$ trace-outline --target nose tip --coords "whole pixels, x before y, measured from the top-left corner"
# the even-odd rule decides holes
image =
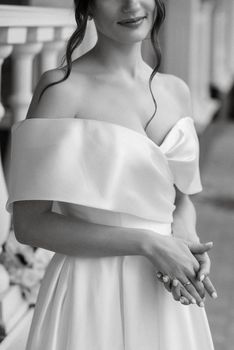
[[[133,13],[139,10],[140,6],[139,0],[131,0],[127,1],[123,1],[122,10],[123,13]]]

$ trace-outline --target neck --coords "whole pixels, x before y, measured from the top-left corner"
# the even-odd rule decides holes
[[[99,33],[97,43],[94,49],[95,56],[104,67],[110,72],[116,72],[119,74],[127,74],[132,77],[136,77],[139,73],[139,68],[143,66],[144,62],[142,57],[141,50],[142,43],[140,42],[129,44],[123,44],[106,37]]]

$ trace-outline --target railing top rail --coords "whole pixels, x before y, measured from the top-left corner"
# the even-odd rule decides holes
[[[42,7],[28,6],[20,6],[4,5],[0,5],[0,27],[36,27],[41,26],[39,27],[74,26],[75,24],[74,13],[72,8],[68,9],[62,8]]]

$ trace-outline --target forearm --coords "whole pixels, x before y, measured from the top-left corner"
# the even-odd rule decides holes
[[[152,231],[142,229],[119,227],[103,225],[86,222],[74,217],[69,217],[53,212],[46,212],[34,219],[27,225],[27,229],[21,237],[21,243],[30,245],[35,247],[39,247],[66,255],[77,256],[86,256],[97,257],[112,256],[135,255],[145,255],[145,251],[144,246],[151,235],[160,235]]]
[[[194,242],[198,242],[200,241],[196,230],[196,213],[195,208],[191,200],[188,195],[180,195],[174,212],[173,221],[173,225],[172,225],[174,236],[178,237],[193,241]]]

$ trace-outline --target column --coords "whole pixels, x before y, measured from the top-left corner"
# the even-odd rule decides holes
[[[19,121],[25,119],[26,115],[31,99],[32,95],[32,88],[33,66],[33,60],[35,56],[39,53],[42,47],[42,43],[26,43],[24,44],[18,44],[14,46],[12,57],[13,67],[13,93],[10,99],[10,103],[12,110],[13,118],[13,122]]]
[[[227,19],[226,23],[227,23],[226,27],[227,47],[227,66],[233,81],[234,79],[234,1],[232,0],[228,0],[227,3]]]
[[[48,70],[56,68],[58,65],[58,58],[59,54],[64,48],[65,44],[64,41],[55,41],[51,42],[44,42],[42,50],[40,56],[40,74],[41,74]]]
[[[212,20],[213,10],[215,5],[213,0],[207,0],[202,2],[200,13],[198,17],[198,20],[200,48],[198,51],[197,57],[198,61],[199,69],[197,72],[197,91],[199,91],[201,97],[205,99],[209,98],[209,94],[211,77],[211,72],[210,68],[211,62],[211,57],[212,25]]]
[[[198,131],[202,131],[210,121],[214,113],[217,108],[217,104],[212,101],[209,95],[209,90],[210,72],[209,68],[210,64],[210,46],[212,9],[213,5],[211,0],[206,0],[202,2],[199,0],[174,0],[168,1],[167,8],[167,14],[164,32],[164,69],[166,73],[174,74],[184,80],[189,86],[192,92],[193,106],[193,113]]]
[[[228,91],[231,85],[232,81],[232,75],[230,74],[229,67],[230,63],[229,59],[230,49],[229,45],[233,48],[234,44],[230,43],[231,31],[231,22],[229,22],[230,16],[231,14],[229,13],[232,8],[230,8],[229,0],[216,0],[215,11],[214,11],[212,23],[213,29],[212,51],[211,74],[212,85],[217,88],[224,93]]]
[[[164,69],[166,73],[170,73],[180,77],[186,81],[192,89],[196,83],[196,67],[198,63],[196,59],[197,53],[199,46],[199,32],[197,26],[197,16],[200,11],[200,0],[172,0],[167,2],[167,13],[164,25]]]

